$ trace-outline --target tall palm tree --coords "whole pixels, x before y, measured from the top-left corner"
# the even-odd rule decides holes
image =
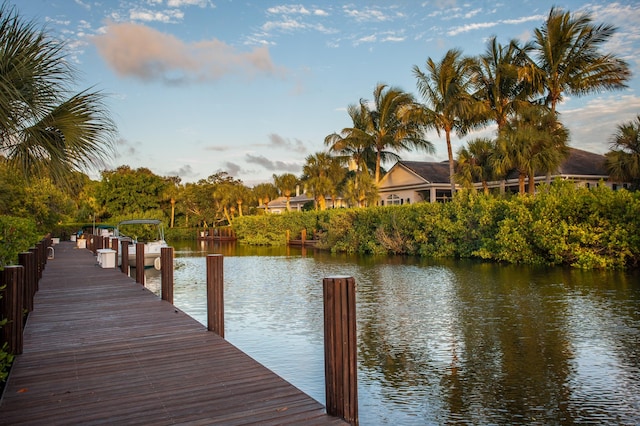
[[[352,162],[358,172],[371,170],[375,170],[376,158],[376,153],[372,145],[370,136],[367,132],[369,125],[368,121],[370,116],[368,106],[362,102],[356,105],[349,105],[347,111],[352,120],[353,126],[342,130],[340,134],[336,133],[332,133],[325,138],[325,145],[329,146],[329,151],[334,153],[346,163]],[[383,153],[383,162],[385,157]]]
[[[616,132],[612,138],[611,151],[606,154],[607,162],[607,168],[610,175],[611,179],[623,182],[631,182],[634,189],[640,189],[640,114],[633,121],[619,125]]]
[[[165,177],[166,185],[164,193],[164,197],[169,201],[171,206],[170,221],[170,228],[174,228],[175,216],[175,206],[182,189],[181,180],[180,176],[172,176],[170,177]]]
[[[456,181],[469,188],[473,188],[473,183],[481,181],[484,194],[488,194],[489,191],[487,182],[495,177],[494,169],[491,160],[496,148],[496,142],[487,138],[479,138],[473,140],[468,143],[467,147],[461,147],[457,153],[456,176]]]
[[[100,92],[84,91],[72,95],[69,88],[75,81],[76,73],[64,53],[65,44],[58,42],[36,27],[35,22],[22,20],[16,10],[5,3],[0,8],[0,149],[12,164],[27,175],[49,175],[60,182],[70,171],[102,165],[104,158],[110,154],[114,145],[115,127],[103,103],[104,96]]]
[[[341,137],[350,141],[351,146],[365,153],[369,150],[373,150],[376,154],[375,167],[375,182],[379,182],[381,175],[381,162],[392,159],[399,159],[397,152],[412,149],[423,149],[428,152],[433,152],[433,145],[425,139],[424,126],[409,118],[411,114],[418,106],[413,96],[395,87],[390,87],[384,84],[378,84],[374,90],[372,104],[361,98],[359,111],[354,107],[349,107],[351,118],[358,117],[352,128],[346,128],[342,130]],[[336,143],[331,138],[329,144]]]
[[[532,63],[524,74],[530,83],[545,97],[544,102],[555,115],[557,105],[563,98],[563,93],[578,96],[608,90],[626,88],[626,81],[632,76],[627,63],[611,53],[601,53],[600,48],[614,35],[616,27],[606,24],[594,24],[590,14],[573,14],[554,7],[550,11],[547,19],[542,28],[536,29],[534,35],[534,43],[537,53],[537,60],[535,64]]]
[[[483,103],[486,117],[496,122],[498,133],[506,124],[508,119],[517,111],[518,107],[528,103],[528,98],[530,94],[529,85],[524,84],[519,75],[521,68],[526,65],[528,57],[527,52],[531,49],[531,45],[519,46],[516,40],[511,41],[506,47],[497,42],[496,37],[492,37],[488,42],[485,52],[477,58],[476,62],[472,66],[477,92],[473,95]]]
[[[273,175],[274,184],[281,194],[286,197],[286,205],[287,211],[290,211],[290,199],[293,193],[295,193],[297,185],[299,184],[299,179],[294,175],[290,173],[285,173],[281,175]]]
[[[449,164],[449,173],[452,194],[455,193],[455,185],[454,176],[455,170],[453,153],[451,141],[451,132],[455,131],[460,136],[465,135],[471,128],[480,123],[483,117],[482,105],[470,94],[474,91],[473,81],[474,59],[463,57],[461,51],[457,49],[450,49],[444,56],[440,62],[436,62],[431,58],[427,58],[425,71],[414,65],[413,72],[417,80],[417,87],[425,103],[422,108],[420,121],[436,130],[438,134],[444,132],[446,141]]]

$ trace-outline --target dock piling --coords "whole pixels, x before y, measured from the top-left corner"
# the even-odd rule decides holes
[[[209,254],[206,259],[207,289],[207,306],[208,330],[214,332],[224,338],[224,290],[223,267],[223,255],[219,254]]]
[[[323,281],[325,362],[326,402],[327,413],[332,416],[340,417],[353,425],[358,425],[357,370],[356,308],[355,278],[341,276],[339,277],[327,277]]]

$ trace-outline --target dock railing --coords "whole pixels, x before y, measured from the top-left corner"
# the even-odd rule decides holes
[[[0,348],[6,342],[8,346],[8,352],[13,355],[21,354],[23,350],[23,332],[24,322],[28,313],[32,311],[34,306],[34,298],[38,288],[38,283],[45,268],[52,243],[51,235],[47,235],[26,252],[19,253],[18,258],[19,264],[6,266],[0,273],[0,287],[5,287],[0,302],[0,319],[6,319],[7,323],[0,328]]]

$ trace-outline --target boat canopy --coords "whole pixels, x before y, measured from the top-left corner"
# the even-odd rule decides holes
[[[127,220],[119,222],[117,227],[115,231],[117,237],[123,237],[124,235],[120,233],[120,227],[123,225],[154,225],[158,227],[158,240],[164,240],[164,234],[163,223],[161,220],[153,219],[134,219],[132,220]]]

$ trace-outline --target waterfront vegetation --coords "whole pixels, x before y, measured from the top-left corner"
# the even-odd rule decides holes
[[[318,247],[337,252],[368,254],[392,254],[413,255],[434,258],[475,258],[508,263],[547,265],[569,265],[580,268],[626,268],[638,266],[640,259],[640,192],[614,191],[603,185],[593,188],[576,188],[572,182],[557,181],[549,185],[543,185],[535,197],[524,196],[499,197],[466,191],[460,191],[450,203],[422,203],[398,206],[374,207],[363,209],[336,209],[265,216],[247,216],[234,220],[233,227],[240,241],[250,244],[284,244],[285,232],[290,229],[294,238],[302,229],[319,239]]]

